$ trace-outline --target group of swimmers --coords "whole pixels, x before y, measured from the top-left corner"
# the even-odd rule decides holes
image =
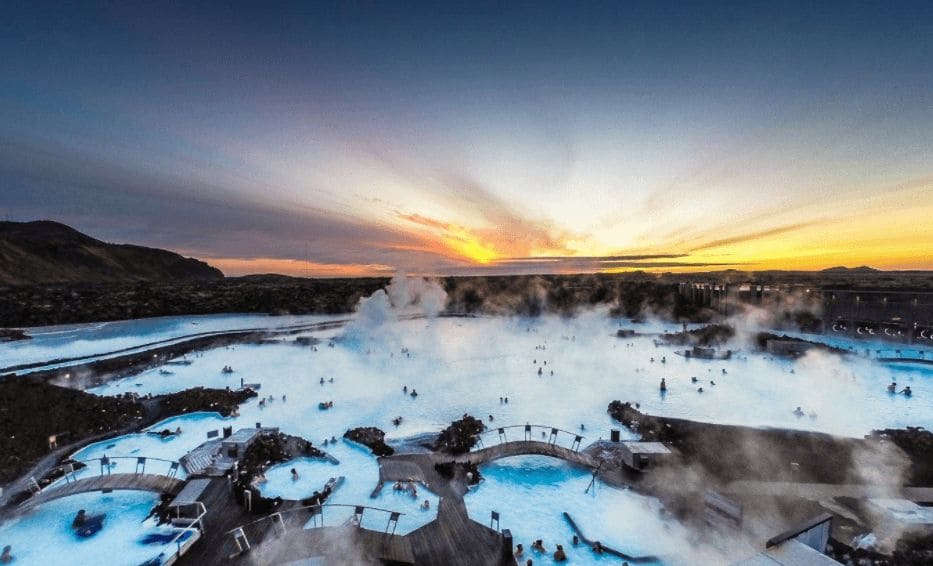
[[[408,492],[411,496],[413,498],[417,499],[418,497],[417,487],[414,481],[408,481],[406,482],[398,481],[394,484],[393,489],[395,491],[401,491]],[[431,505],[426,500],[427,506]]]
[[[235,372],[233,371],[235,370],[231,367],[233,366],[225,365],[222,369],[222,373],[227,374]]]
[[[892,382],[887,388],[887,391],[892,394],[897,393],[897,386],[896,382]],[[906,386],[904,389],[898,392],[908,397],[912,395],[912,392],[910,386]]]
[[[325,380],[324,377],[321,377],[319,381],[320,385],[324,385],[325,384]],[[334,378],[332,376],[328,381],[329,383],[333,383],[334,382]]]
[[[568,560],[568,555],[561,544],[557,544],[552,557],[555,562],[564,562]],[[532,551],[541,554],[547,554],[547,550],[544,545],[542,539],[537,539],[531,545]],[[520,543],[516,545],[515,557],[520,559],[524,554],[524,546]],[[604,550],[598,541],[593,544],[594,552],[601,554]],[[579,545],[579,536],[573,535],[573,546]],[[528,566],[532,566],[533,562],[530,558],[524,563]]]
[[[667,393],[668,389],[665,378],[662,378],[660,382],[659,389],[660,393]],[[691,383],[695,384],[700,382],[697,377],[693,376],[691,379]],[[705,391],[701,385],[697,390],[698,393],[702,393]],[[710,385],[715,386],[716,384],[714,380],[710,380]]]
[[[409,394],[412,398],[414,398],[418,396],[418,394],[415,388],[412,388],[410,394],[407,385],[406,385],[404,386],[403,387],[403,393]]]
[[[325,439],[323,443],[324,446],[328,446],[330,444],[336,445],[337,441],[335,436],[332,436],[329,440],[325,438]]]

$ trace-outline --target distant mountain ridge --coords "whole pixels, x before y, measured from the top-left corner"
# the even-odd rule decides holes
[[[107,243],[84,234],[66,225],[52,221],[0,222],[0,285],[17,285],[149,281],[160,282],[220,279],[224,277],[221,271],[200,260],[184,257],[171,251],[128,244]]]
[[[855,274],[860,273],[874,273],[879,271],[879,270],[865,265],[853,268],[842,266],[838,266],[825,269],[822,270],[823,273],[851,273]]]

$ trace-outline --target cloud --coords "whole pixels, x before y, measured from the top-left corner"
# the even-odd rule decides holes
[[[753,232],[749,232],[725,238],[710,241],[698,246],[694,247],[689,251],[694,252],[735,244],[790,232],[818,224],[820,220],[806,221]]]
[[[341,212],[278,200],[267,188],[221,185],[222,181],[207,182],[196,177],[152,170],[142,165],[120,164],[105,158],[49,144],[40,145],[0,139],[0,194],[4,213],[25,219],[50,218],[63,221],[102,239],[176,249],[198,256],[228,258],[263,258],[269,260],[295,260],[323,264],[375,264],[406,265],[410,262],[444,262],[424,236]]]

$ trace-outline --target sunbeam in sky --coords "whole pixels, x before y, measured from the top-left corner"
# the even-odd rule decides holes
[[[7,220],[56,219],[105,240],[163,247],[206,260],[230,275],[271,272],[313,276],[386,275],[396,268],[426,274],[804,269],[863,264],[885,269],[933,269],[933,20],[930,2],[826,3],[795,2],[691,3],[322,3],[217,5],[144,3],[82,3],[50,6],[38,1],[5,4],[0,38],[0,210]]]

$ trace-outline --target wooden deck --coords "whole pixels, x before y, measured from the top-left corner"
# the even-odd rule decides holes
[[[367,563],[467,566],[484,565],[514,566],[516,562],[511,552],[503,552],[502,534],[469,517],[463,498],[467,490],[462,478],[447,479],[440,476],[433,466],[439,462],[470,462],[478,465],[501,458],[519,455],[546,455],[587,467],[597,467],[598,459],[593,455],[546,442],[532,441],[513,441],[457,456],[433,453],[403,454],[379,459],[380,478],[374,487],[390,482],[414,480],[420,482],[440,497],[436,519],[407,535],[387,535],[381,532],[349,526],[323,527],[304,529],[311,513],[301,510],[290,511],[298,502],[284,502],[279,509],[282,519],[258,520],[259,516],[249,514],[235,503],[225,482],[219,479],[212,486],[213,492],[204,502],[208,508],[205,537],[180,560],[180,564],[216,565],[225,564],[279,564],[325,556],[328,564],[352,564]],[[242,526],[250,545],[249,551],[240,553],[229,531]]]
[[[173,495],[178,493],[184,485],[184,481],[166,476],[153,474],[117,473],[119,474],[107,474],[81,479],[46,489],[21,504],[17,510],[26,510],[50,501],[78,494],[99,491],[127,491],[144,491],[169,494]]]
[[[450,566],[500,565],[508,566],[517,564],[513,555],[503,556],[501,534],[469,518],[463,499],[447,497],[440,500],[437,519],[407,535],[411,542],[415,555],[415,563],[429,565],[442,564]]]
[[[231,529],[254,520],[259,516],[249,513],[236,503],[229,482],[224,478],[211,478],[211,482],[200,498],[208,511],[203,521],[204,531],[201,539],[176,563],[180,565],[196,565],[229,564],[228,556],[235,552],[236,548],[230,536],[225,534]]]
[[[326,564],[341,564],[351,565],[377,563],[405,565],[412,565],[416,564],[410,539],[400,535],[388,535],[380,532],[348,526],[290,530],[283,534],[270,537],[237,560],[246,564],[281,564],[317,557],[326,557]]]
[[[205,534],[179,561],[179,565],[264,564],[279,564],[326,556],[327,564],[352,565],[363,563],[469,566],[482,565],[515,565],[512,555],[503,559],[501,534],[469,518],[462,498],[463,486],[457,483],[439,486],[448,496],[441,497],[436,520],[406,535],[387,535],[382,532],[348,526],[323,527],[303,529],[311,514],[303,510],[287,511],[298,502],[286,502],[279,508],[283,520],[258,520],[261,516],[248,513],[235,503],[225,479],[214,479],[202,499],[209,511],[204,521]],[[251,546],[249,551],[240,553],[229,531],[242,526]],[[410,470],[409,466],[401,466],[401,470]]]

